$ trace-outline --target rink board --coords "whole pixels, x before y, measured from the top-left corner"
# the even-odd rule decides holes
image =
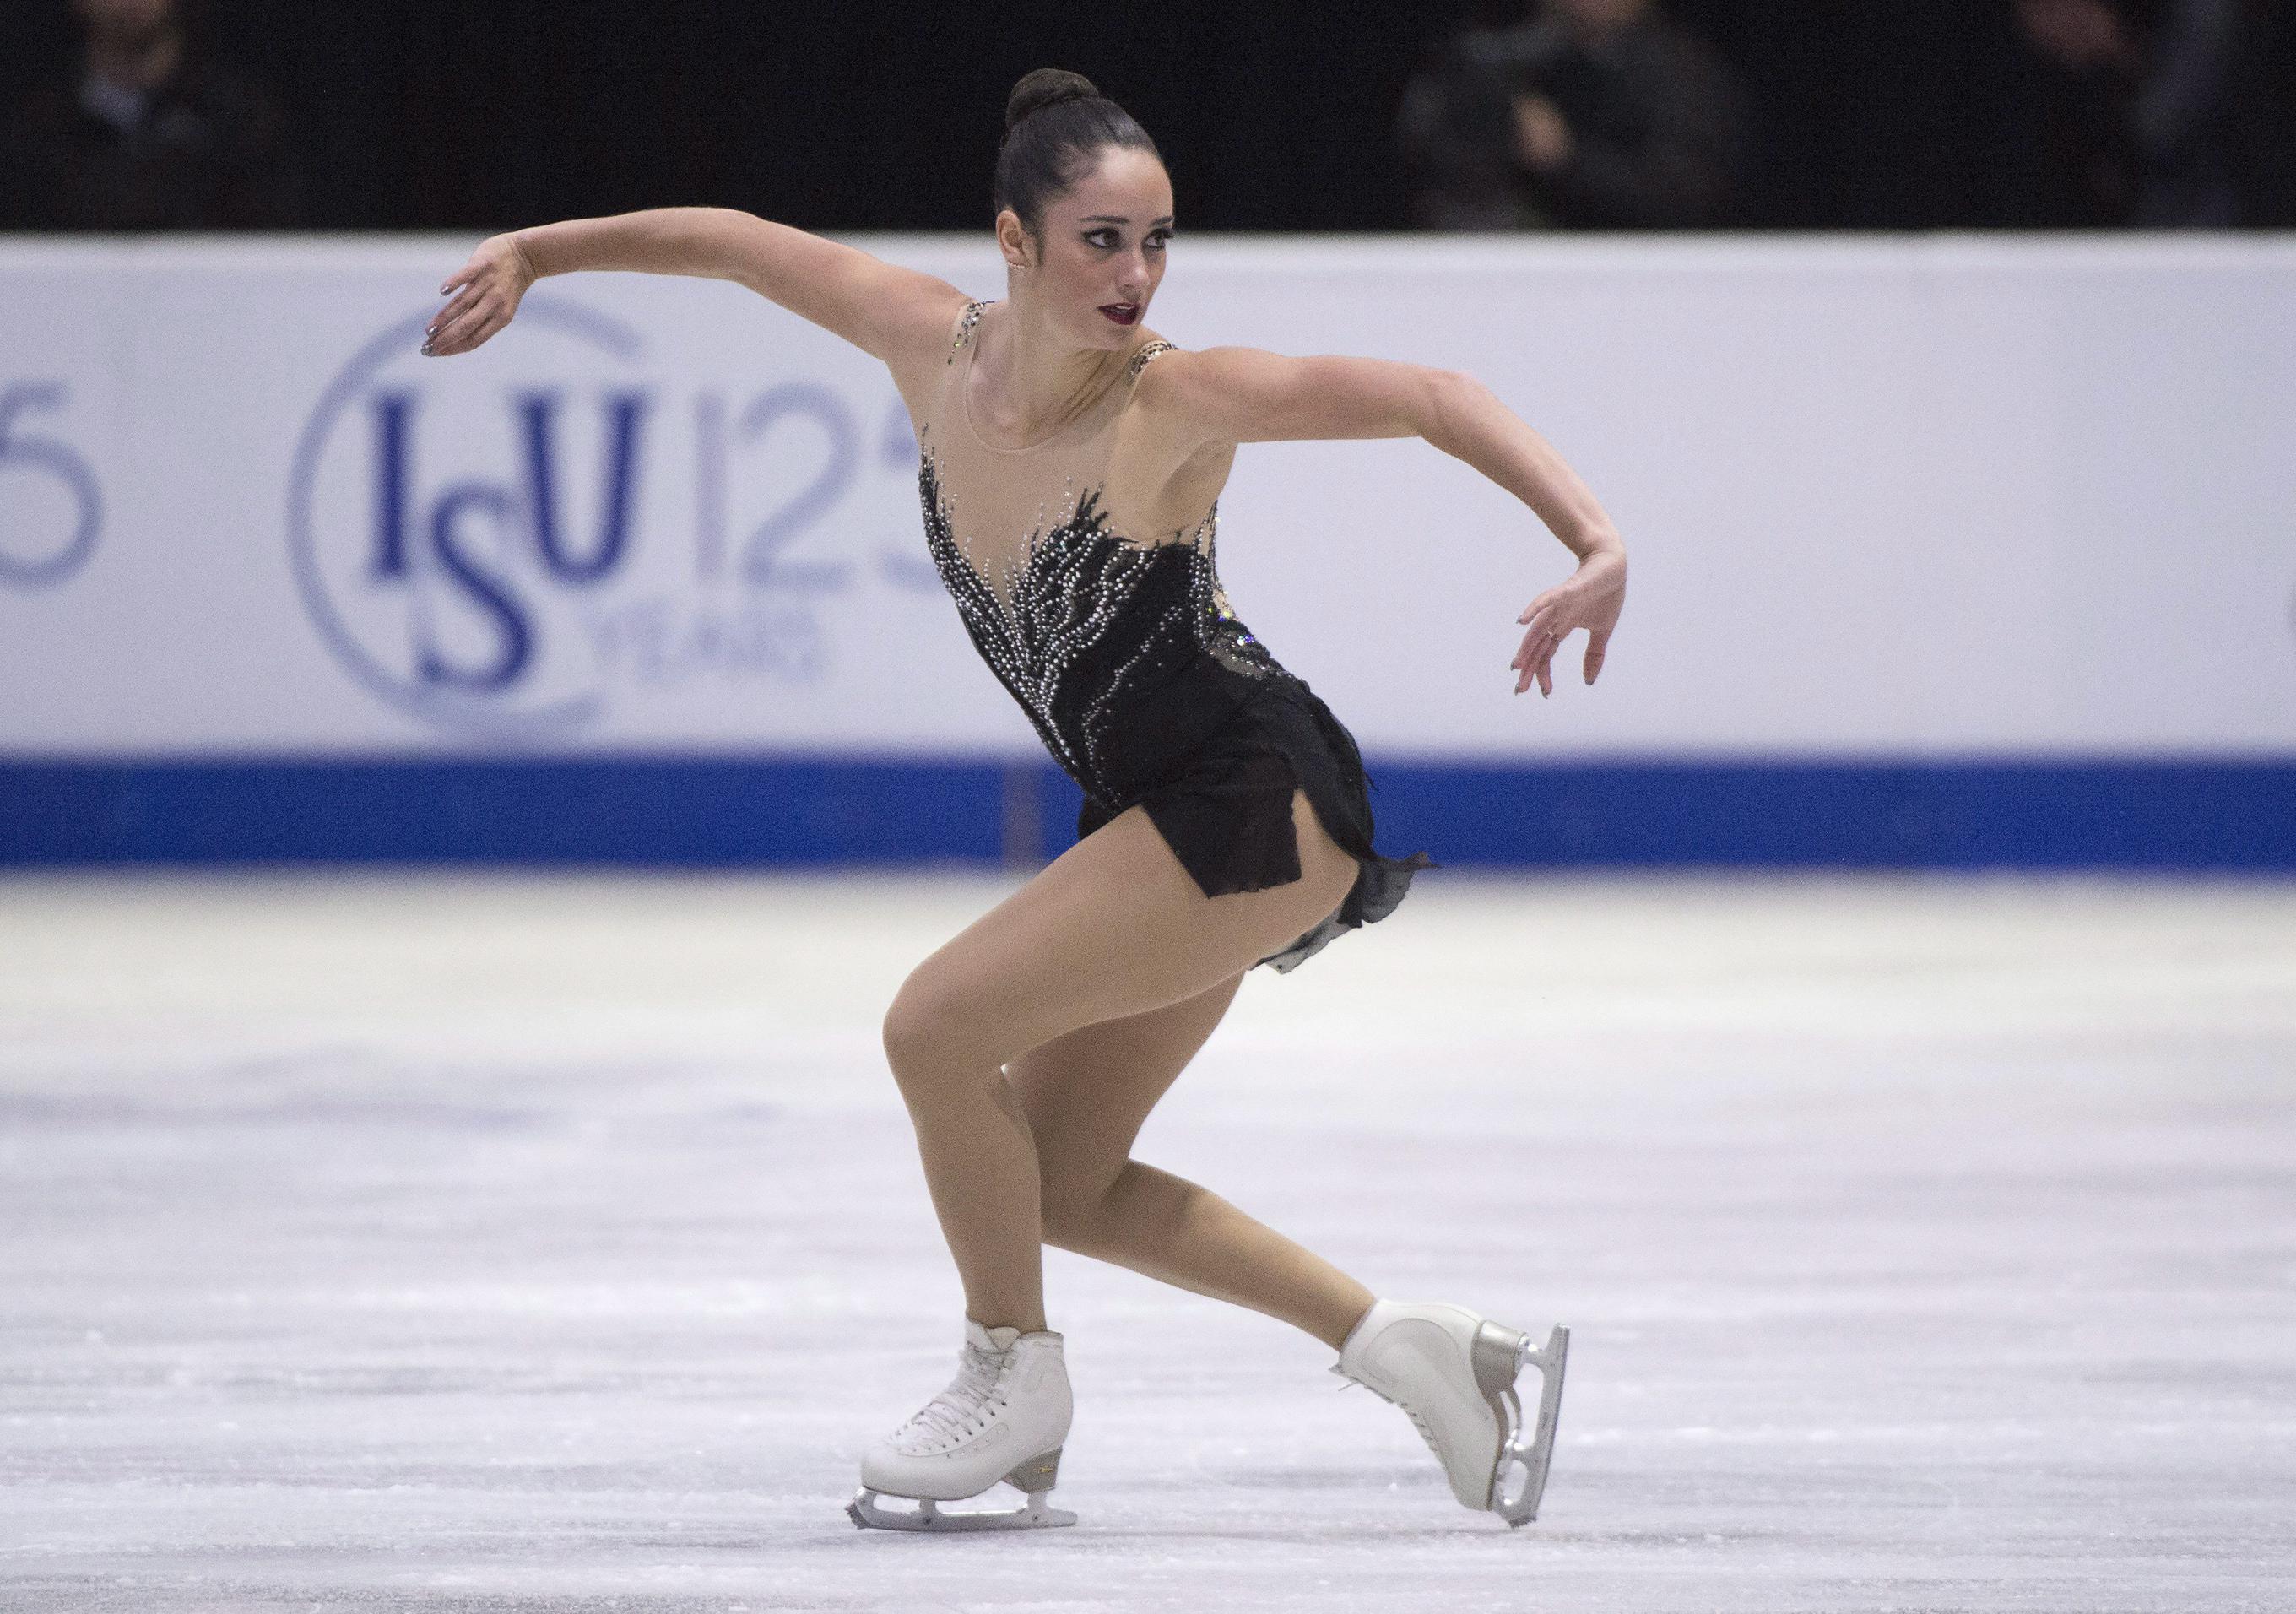
[[[1358,736],[1378,782],[1382,837],[1466,862],[2008,863],[2286,867],[2296,826],[2296,495],[2284,464],[2296,433],[2296,244],[2271,239],[1991,240],[1218,240],[1177,247],[1152,323],[1178,343],[1370,354],[1468,371],[1557,444],[1603,498],[1633,548],[1629,608],[1599,685],[1585,687],[1569,645],[1550,701],[1512,693],[1518,614],[1570,561],[1514,498],[1417,440],[1248,446],[1220,504],[1220,569],[1239,613]],[[0,859],[509,858],[708,862],[1040,855],[1066,845],[1075,795],[966,640],[922,547],[910,425],[882,367],[733,283],[619,274],[563,277],[537,287],[512,332],[464,359],[422,360],[418,338],[464,237],[7,243],[0,271]],[[968,238],[876,237],[863,244],[986,296],[1004,290],[993,248]]]

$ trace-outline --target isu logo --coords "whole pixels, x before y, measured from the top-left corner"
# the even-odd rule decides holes
[[[833,610],[867,587],[937,594],[939,581],[914,543],[916,450],[898,397],[865,414],[821,381],[787,379],[735,397],[706,386],[673,399],[644,373],[639,336],[623,323],[565,301],[529,296],[512,331],[475,353],[442,363],[418,354],[429,311],[414,314],[367,343],[324,392],[301,437],[291,480],[288,527],[294,575],[309,617],[330,651],[367,691],[417,719],[467,733],[546,737],[595,724],[626,697],[635,727],[734,733],[758,685],[816,688],[827,675]],[[855,520],[854,504],[907,512],[873,546],[862,540],[882,523]]]
[[[291,552],[305,605],[331,650],[370,691],[422,719],[463,727],[549,729],[594,721],[604,700],[601,668],[581,630],[581,612],[611,590],[640,545],[639,504],[652,397],[630,373],[640,353],[636,336],[619,323],[576,307],[535,299],[520,311],[518,340],[467,364],[480,373],[452,375],[417,352],[426,317],[415,315],[368,343],[328,389],[305,430],[295,461],[290,499]]]

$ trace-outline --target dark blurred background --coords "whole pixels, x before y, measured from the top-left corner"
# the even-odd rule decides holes
[[[1006,4],[988,20],[958,8],[852,0],[816,8],[706,0],[11,0],[0,8],[0,227],[20,229],[259,228],[485,230],[661,205],[717,203],[823,230],[982,228],[1005,92],[1023,70],[1047,64],[1085,71],[1148,127],[1171,164],[1183,225],[1223,230],[1370,231],[1436,227],[2070,228],[2296,225],[2296,28],[2281,0],[1666,0],[1329,5],[1172,0],[1148,8]],[[107,29],[112,75],[90,74],[90,34]]]

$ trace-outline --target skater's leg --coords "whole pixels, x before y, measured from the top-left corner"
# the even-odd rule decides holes
[[[1165,1282],[1265,1313],[1298,1326],[1336,1349],[1375,1299],[1371,1290],[1332,1265],[1192,1182],[1128,1158],[1147,1114],[1220,1021],[1244,978],[1241,972],[1193,997],[1152,1012],[1081,1028],[1021,1056],[1007,1066],[1008,1077],[1029,1120],[1040,1172],[1045,1241],[1143,1273]]]
[[[1138,807],[1119,814],[924,961],[905,981],[884,1020],[884,1046],[915,1128],[931,1196],[962,1277],[968,1315],[987,1325],[1043,1330],[1041,1186],[1032,1129],[1003,1068],[1027,1053],[1080,1028],[1151,1012],[1200,995],[1291,941],[1337,907],[1356,879],[1357,864],[1324,832],[1302,791],[1293,796],[1301,879],[1280,887],[1206,898]]]

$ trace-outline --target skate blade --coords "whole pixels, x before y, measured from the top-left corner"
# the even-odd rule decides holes
[[[1536,1520],[1550,1469],[1569,1343],[1569,1328],[1556,1325],[1544,1348],[1532,1349],[1526,1336],[1516,1336],[1516,1364],[1538,1367],[1541,1377],[1541,1390],[1536,1423],[1528,1445],[1521,1438],[1521,1403],[1511,1383],[1504,1396],[1511,1415],[1508,1433],[1493,1481],[1489,1507],[1514,1528]],[[1509,1484],[1520,1470],[1519,1483]]]
[[[933,1499],[914,1499],[918,1503],[914,1512],[879,1506],[880,1494],[865,1486],[860,1488],[845,1510],[857,1528],[939,1532],[1021,1529],[1071,1526],[1078,1521],[1074,1512],[1049,1507],[1043,1491],[1027,1493],[1026,1505],[1018,1509],[947,1511]]]
[[[1029,1499],[1022,1508],[965,1508],[950,1514],[931,1497],[908,1497],[916,1503],[916,1514],[876,1506],[881,1493],[864,1486],[845,1506],[845,1517],[864,1529],[1051,1529],[1057,1525],[1076,1525],[1077,1514],[1044,1503],[1061,1476],[1061,1454],[1055,1450],[1029,1459],[1004,1477],[1004,1483]]]

